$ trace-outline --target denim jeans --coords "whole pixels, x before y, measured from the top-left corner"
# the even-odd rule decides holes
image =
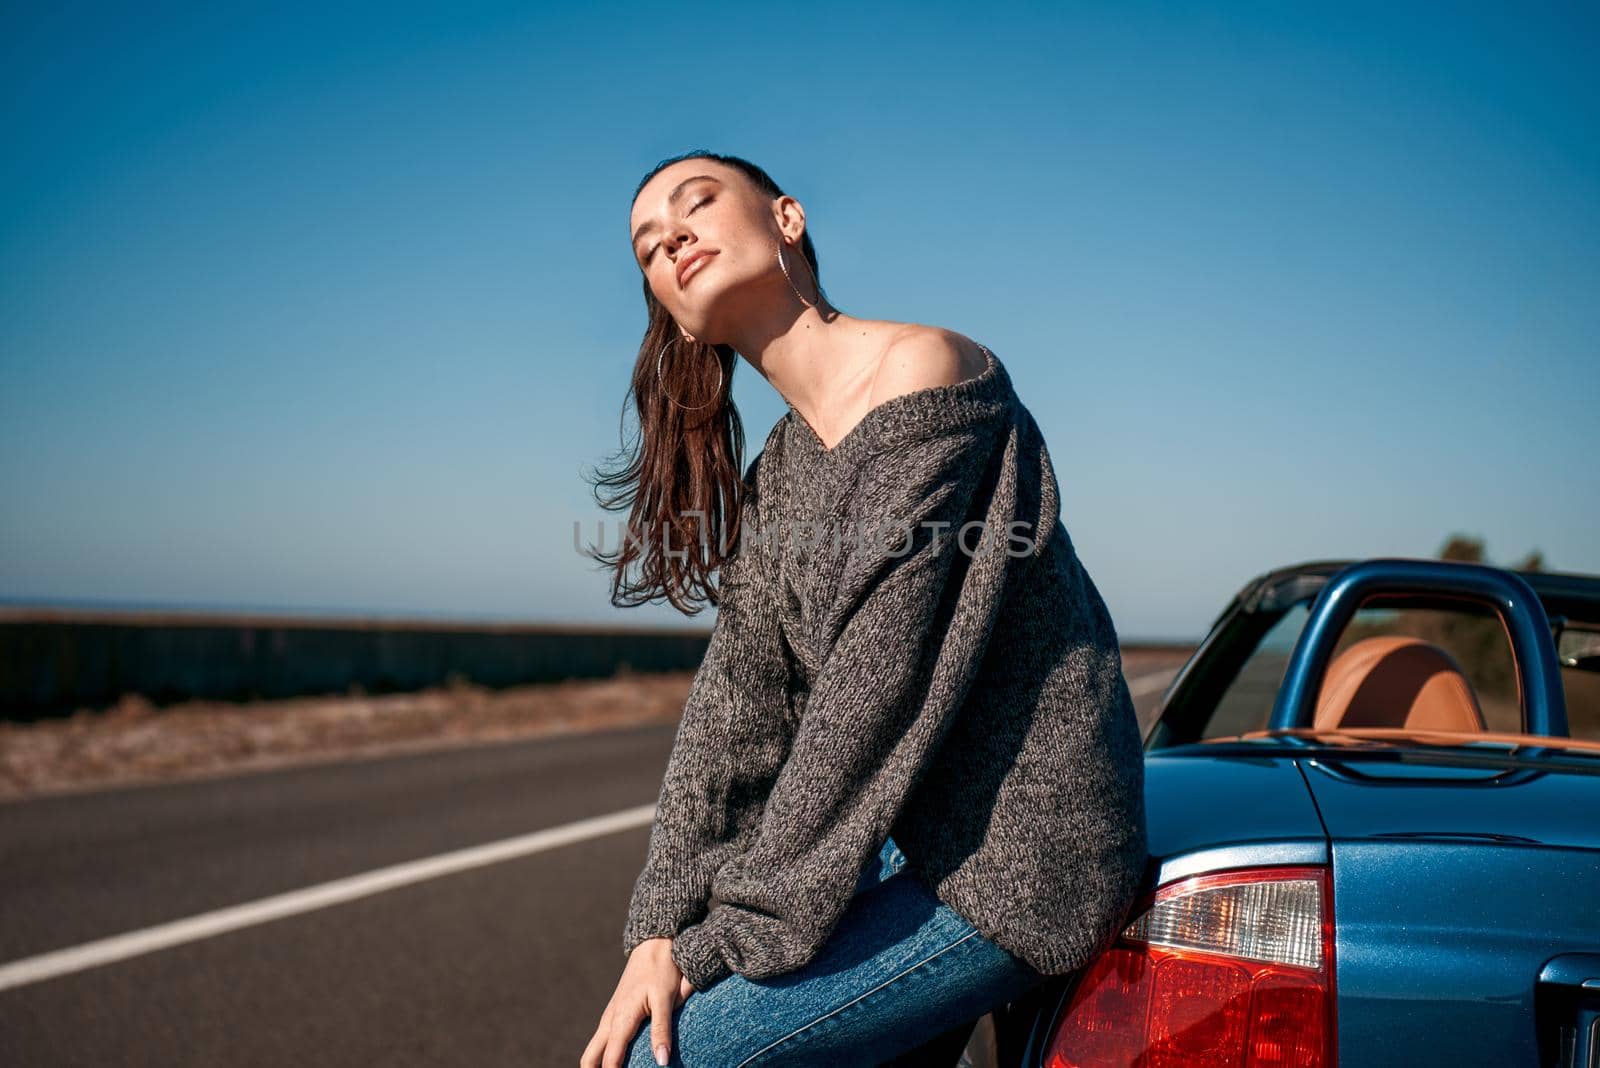
[[[851,903],[818,955],[799,970],[755,981],[734,973],[702,991],[692,992],[674,1014],[671,1064],[685,1068],[738,1068],[761,1065],[867,1066],[892,1058],[1022,995],[1046,978],[1028,964],[987,939],[911,874],[902,872],[906,859],[891,838],[861,873]],[[655,1066],[647,1018],[629,1051],[628,1068]]]

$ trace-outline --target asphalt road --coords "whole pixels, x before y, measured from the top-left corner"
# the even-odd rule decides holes
[[[0,989],[0,1065],[410,1065],[575,1066],[623,967],[620,926],[649,835],[646,823],[216,933],[39,979],[12,979]],[[667,726],[509,743],[33,800],[0,807],[0,972],[66,949],[400,864],[653,803],[674,732]],[[1157,675],[1133,680],[1143,723],[1160,693]]]

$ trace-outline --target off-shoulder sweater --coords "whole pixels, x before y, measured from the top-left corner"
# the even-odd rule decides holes
[[[753,980],[793,971],[813,959],[847,908],[861,868],[891,834],[907,859],[906,870],[993,941],[1047,975],[1073,972],[1110,944],[1128,917],[1147,859],[1142,743],[1111,617],[1061,521],[1058,483],[1040,431],[998,358],[985,346],[986,368],[978,377],[899,395],[877,405],[830,450],[791,405],[745,472],[740,537],[720,567],[718,616],[679,723],[624,928],[624,953],[648,937],[669,936],[681,972],[701,991],[734,971]]]

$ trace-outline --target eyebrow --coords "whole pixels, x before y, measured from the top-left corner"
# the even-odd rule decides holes
[[[674,187],[668,197],[668,203],[676,202],[687,186],[698,180],[707,179],[722,184],[715,176],[707,174],[701,174],[687,178]],[[636,247],[639,239],[644,233],[658,225],[653,221],[647,221],[634,230],[632,240]]]

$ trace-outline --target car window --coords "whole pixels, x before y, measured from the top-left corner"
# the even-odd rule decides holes
[[[1234,737],[1247,731],[1265,729],[1268,724],[1275,697],[1284,677],[1289,657],[1309,616],[1309,601],[1292,605],[1278,623],[1266,633],[1222,696],[1202,735],[1203,739]]]
[[[1334,657],[1362,638],[1386,635],[1408,635],[1439,646],[1459,664],[1481,706],[1487,731],[1520,732],[1523,724],[1511,645],[1503,624],[1493,609],[1465,602],[1458,608],[1387,608],[1378,602],[1362,605],[1339,638]],[[1309,601],[1293,605],[1263,637],[1221,697],[1202,735],[1203,739],[1233,737],[1248,731],[1265,729],[1291,653],[1309,616]],[[1571,737],[1600,741],[1600,673],[1564,666],[1561,672],[1566,694]],[[1600,629],[1568,629],[1562,633],[1558,651],[1564,663],[1600,653]]]

